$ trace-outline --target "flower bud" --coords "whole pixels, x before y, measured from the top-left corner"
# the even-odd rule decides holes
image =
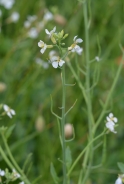
[[[73,134],[73,127],[70,123],[66,123],[68,124],[65,124],[64,130],[65,136],[65,138],[70,138]]]
[[[45,121],[43,117],[41,116],[40,116],[36,119],[35,126],[35,127],[38,132],[42,132],[44,128],[45,124]]]
[[[51,36],[51,42],[52,40],[53,44],[56,44],[56,38],[55,40],[54,35]]]
[[[65,34],[63,37],[63,39],[67,38],[68,36],[68,34]]]

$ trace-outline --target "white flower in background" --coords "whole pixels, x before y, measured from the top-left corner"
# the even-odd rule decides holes
[[[43,54],[47,48],[47,46],[41,39],[38,43],[38,46],[42,49],[39,51]]]
[[[112,122],[117,123],[118,121],[118,119],[112,115],[114,114],[112,113],[110,113],[109,116],[106,117],[107,121],[114,121]]]
[[[58,68],[59,66],[62,67],[65,62],[66,61],[62,60],[59,56],[53,56],[51,59],[52,66],[55,68]]]
[[[53,14],[52,13],[48,11],[48,12],[45,13],[43,19],[46,21],[52,20],[53,18]]]
[[[4,176],[5,175],[5,171],[0,169],[0,176]]]
[[[15,178],[20,178],[20,174],[14,169],[12,171]]]
[[[34,27],[33,27],[28,31],[28,35],[29,37],[34,39],[38,37],[38,32],[36,28]]]
[[[2,5],[7,9],[11,9],[13,5],[15,2],[15,0],[0,0],[0,5]]]
[[[23,180],[22,182],[18,183],[21,184],[25,184]]]
[[[54,32],[55,34],[56,28],[55,26],[51,31],[47,31],[49,30],[45,29],[46,34],[50,35],[48,36],[51,37]]]
[[[49,56],[50,60],[53,56],[57,56],[55,55],[57,54],[55,50],[51,50],[49,53]]]
[[[34,22],[37,18],[37,16],[35,15],[30,16],[30,14],[27,18],[27,19],[24,23],[24,27],[27,28],[29,28],[31,26],[32,22]]]
[[[82,54],[83,48],[82,48],[78,45],[76,44],[81,43],[84,41],[80,38],[76,39],[77,37],[76,35],[73,40],[74,42],[69,48],[68,46],[68,50],[72,52],[75,52],[80,55]]]
[[[12,109],[10,109],[10,107],[8,105],[4,104],[3,107],[4,110],[9,117],[11,118],[13,117],[11,116],[16,114],[14,110]]]
[[[101,59],[97,56],[96,55],[95,59],[98,63],[100,60]]]
[[[34,22],[37,18],[37,16],[35,15],[31,15],[33,16],[29,15],[27,18],[28,21],[30,22]]]
[[[17,22],[18,21],[20,16],[18,12],[13,12],[10,17],[11,21],[13,22]]]
[[[106,117],[107,120],[106,125],[106,126],[111,132],[116,133],[118,133],[114,130],[115,126],[115,123],[119,122],[118,121],[118,119],[112,115],[114,114],[112,113],[110,113],[109,116]]]
[[[115,181],[115,184],[123,184],[121,177],[117,177],[119,178]]]
[[[39,65],[43,67],[44,69],[48,69],[49,65],[49,64],[45,62],[41,59],[40,58],[36,58],[35,62]]]
[[[0,9],[0,18],[2,15],[2,11]]]
[[[27,28],[29,28],[31,24],[27,19],[24,23],[24,27]]]

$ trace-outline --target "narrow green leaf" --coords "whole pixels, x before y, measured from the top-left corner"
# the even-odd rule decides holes
[[[118,162],[117,164],[121,172],[124,173],[124,163]]]
[[[14,124],[8,128],[7,129],[5,133],[6,140],[7,139],[8,139],[12,133],[13,129],[15,128],[15,124]]]
[[[50,172],[55,183],[56,184],[58,184],[59,180],[58,176],[57,175],[56,171],[53,165],[53,163],[51,163],[50,168]]]
[[[67,147],[66,150],[66,164],[68,169],[69,169],[72,163],[72,160],[71,151],[69,147]]]

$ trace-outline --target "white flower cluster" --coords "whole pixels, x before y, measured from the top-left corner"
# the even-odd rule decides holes
[[[30,38],[34,39],[38,37],[39,33],[40,30],[44,28],[44,27],[47,22],[52,20],[53,18],[53,14],[51,12],[47,11],[46,11],[43,17],[42,21],[38,22],[40,21],[37,22],[38,17],[35,15],[31,15],[27,16],[27,19],[24,23],[24,27],[28,29],[28,32],[27,33]]]
[[[69,48],[68,46],[68,51],[72,52],[76,52],[77,54],[81,55],[81,54],[83,50],[83,48],[81,48],[78,44],[78,43],[82,43],[84,41],[80,38],[76,38],[78,37],[76,35],[73,40],[74,42]],[[65,62],[64,60],[54,53],[51,54],[53,55],[48,54],[50,55],[49,59],[50,59],[49,61],[52,65],[54,68],[62,67]],[[58,37],[62,34],[63,36],[64,32],[65,31],[61,30],[63,31],[57,34],[56,31],[56,27],[55,27],[50,31],[47,30],[49,29],[45,29],[46,34],[49,36],[49,39],[50,37],[54,45],[55,44],[56,46],[56,40],[54,36]],[[46,50],[47,48],[51,48],[54,46],[52,45],[48,45],[41,40],[38,43],[38,47],[42,48],[40,50],[40,52],[43,54]]]
[[[112,113],[111,113],[105,118],[107,119],[106,126],[111,132],[116,133],[118,133],[114,130],[115,126],[115,123],[119,122],[118,121],[118,119],[112,115],[114,114]]]

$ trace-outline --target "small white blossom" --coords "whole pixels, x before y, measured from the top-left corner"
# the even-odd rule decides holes
[[[10,15],[12,16],[10,17],[12,22],[17,22],[18,21],[20,16],[18,12],[14,12]]]
[[[27,18],[27,19],[24,23],[24,27],[27,28],[29,28],[31,26],[32,22],[34,22],[37,18],[37,16],[35,15],[30,16],[30,14]]]
[[[53,18],[53,14],[50,12],[46,12],[44,15],[43,19],[46,21],[52,20]]]
[[[98,63],[100,60],[101,59],[97,56],[96,55],[95,59]]]
[[[0,176],[4,176],[5,175],[5,171],[0,169]]]
[[[39,51],[43,54],[47,48],[47,46],[41,39],[38,43],[38,46],[42,49]]]
[[[34,39],[38,37],[38,32],[36,28],[34,27],[33,27],[29,30],[28,35],[29,37]]]
[[[69,48],[68,46],[68,50],[72,52],[75,52],[80,55],[82,54],[83,48],[82,48],[78,45],[76,44],[81,43],[84,41],[80,38],[76,39],[77,37],[76,35],[73,40],[74,42]]]
[[[117,123],[118,121],[118,119],[112,115],[114,114],[112,113],[110,113],[109,116],[106,117],[107,121],[114,121],[112,122]]]
[[[5,104],[4,103],[3,108],[4,110],[9,117],[11,118],[13,117],[11,116],[16,114],[14,110],[13,109],[9,109],[11,108]]]
[[[55,50],[51,50],[49,53],[49,56],[50,60],[53,56],[57,56],[55,55],[57,54]]]
[[[110,121],[106,123],[106,126],[111,132],[116,133],[117,133],[114,129],[115,125],[114,122]]]
[[[7,9],[11,9],[13,5],[15,2],[14,0],[0,0],[0,5],[2,5]]]
[[[62,60],[59,56],[53,56],[51,59],[52,65],[54,68],[58,68],[59,66],[62,67],[65,62],[66,61]]]
[[[40,58],[36,58],[35,62],[39,65],[43,67],[44,69],[48,69],[49,65],[49,64],[45,62],[41,59]]]
[[[111,113],[106,117],[107,123],[106,121],[106,126],[111,132],[116,133],[118,133],[114,130],[115,126],[115,123],[119,122],[118,121],[118,119],[112,115],[114,114],[112,113]]]
[[[115,181],[115,184],[123,184],[121,177],[117,177],[119,178]]]
[[[14,168],[12,171],[15,178],[20,178],[20,174],[18,173],[17,172]]]
[[[51,37],[54,32],[55,34],[56,28],[55,26],[51,31],[47,31],[49,30],[45,29],[46,34],[50,35],[48,36]]]
[[[18,183],[21,184],[25,184],[23,180],[22,182]]]

